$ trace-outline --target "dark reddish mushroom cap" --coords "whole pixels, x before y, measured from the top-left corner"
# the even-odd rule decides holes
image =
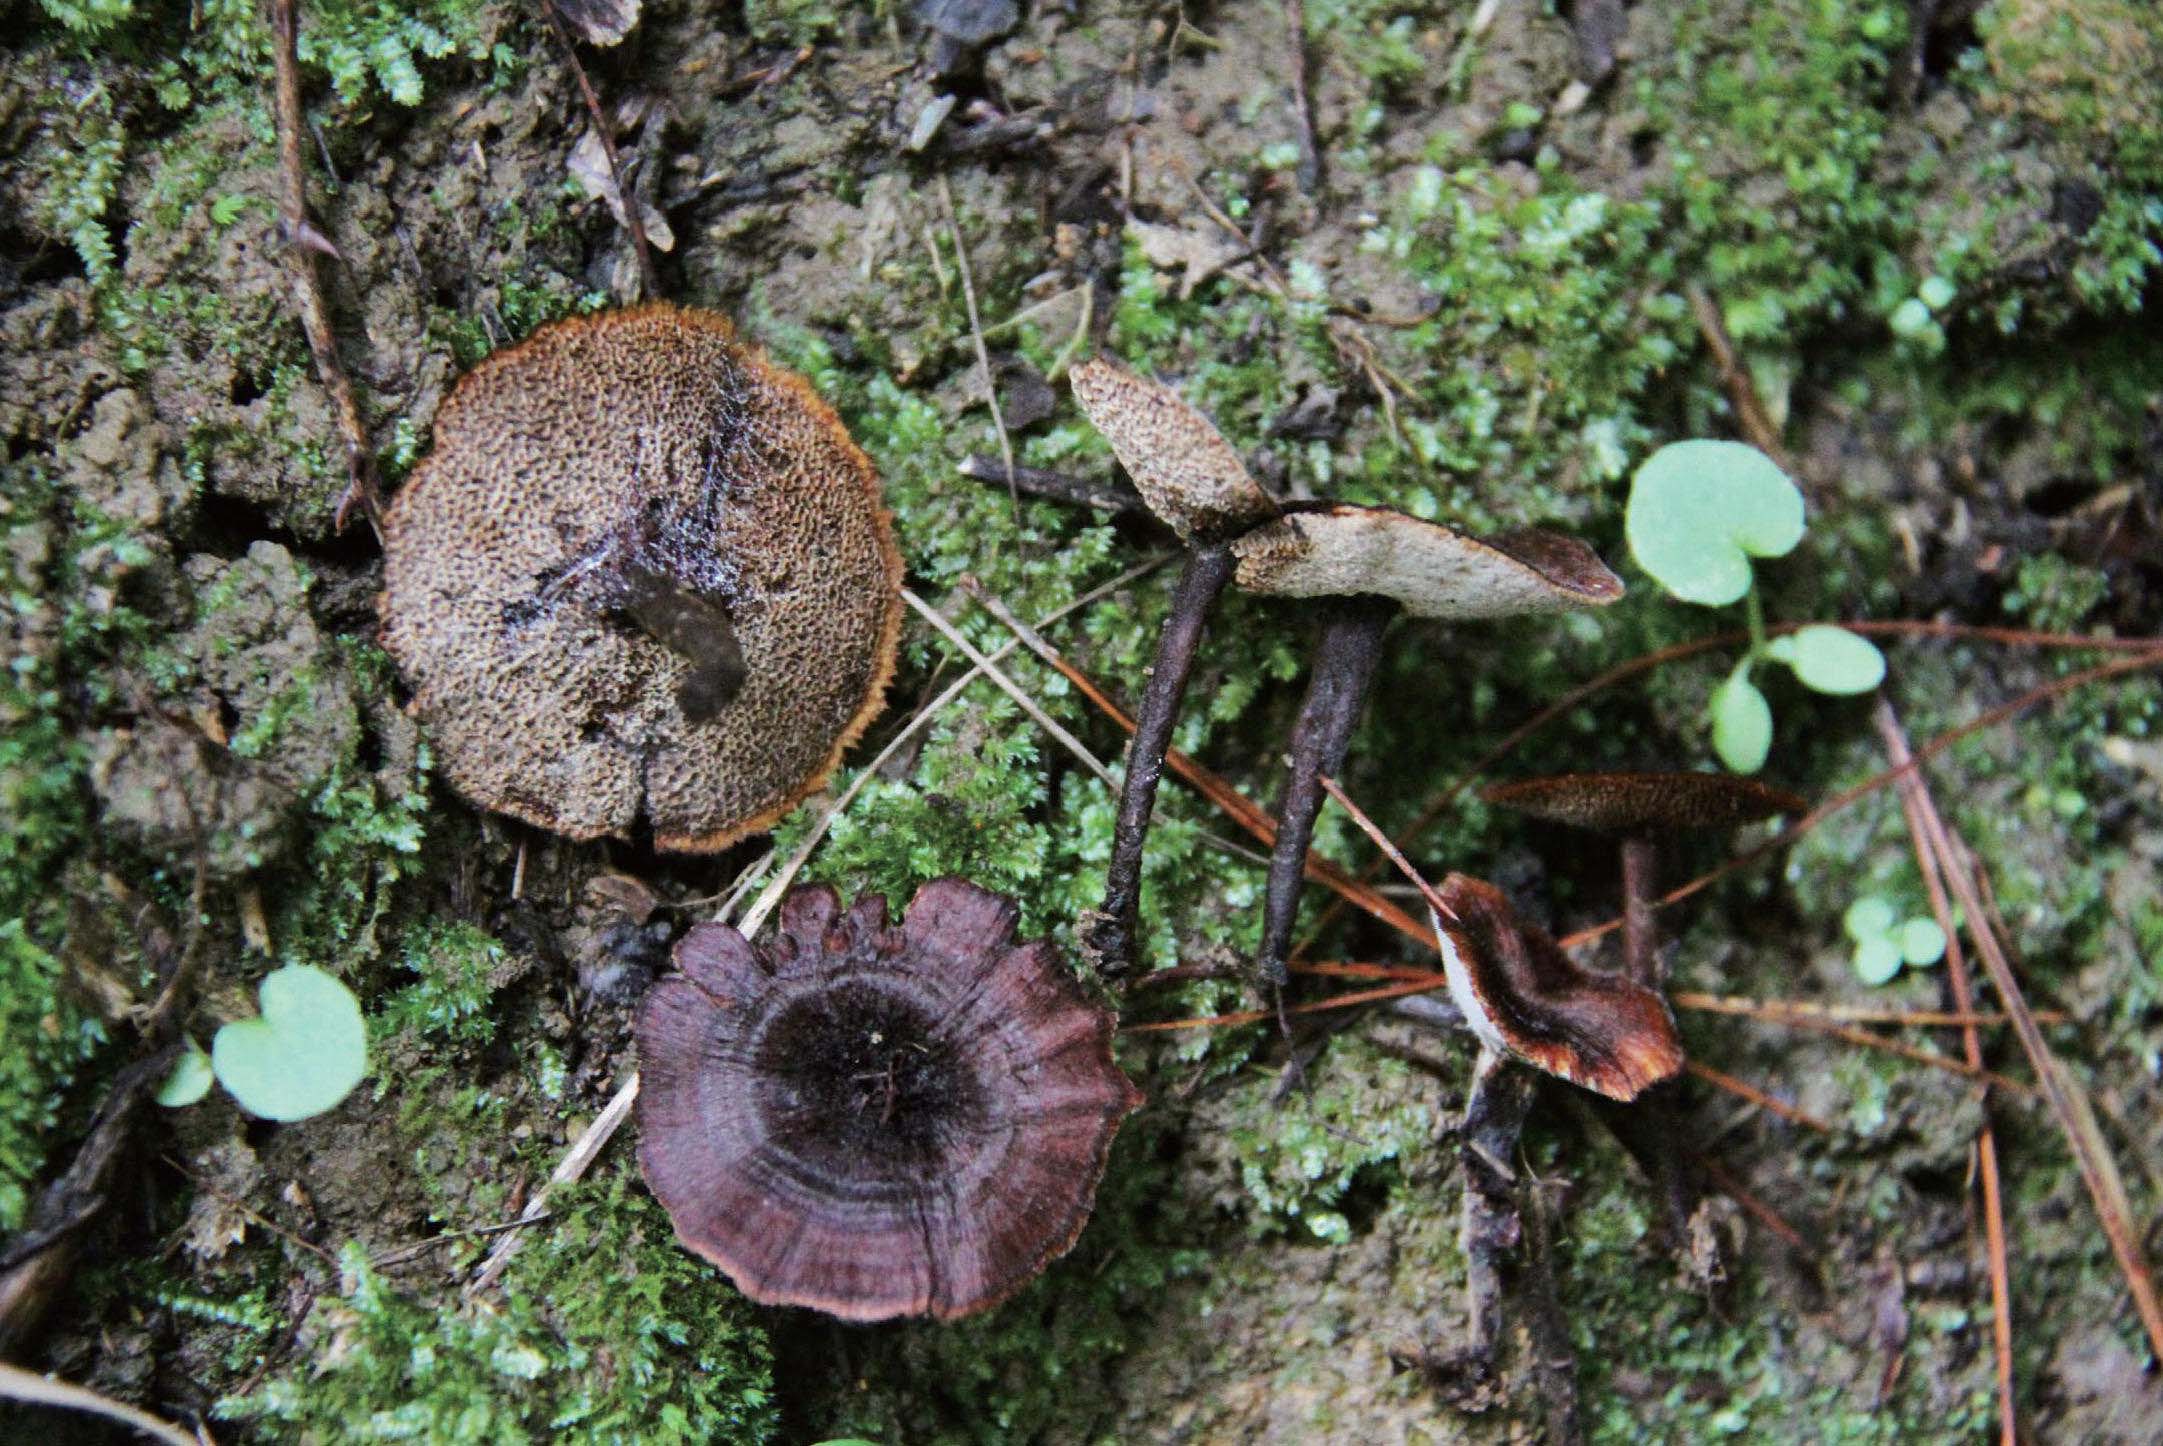
[[[1073,1244],[1087,1218],[1117,1125],[1142,1099],[1111,1058],[1114,1013],[1085,999],[1047,943],[1014,944],[1012,901],[960,879],[925,884],[896,928],[876,895],[845,911],[830,888],[799,889],[783,903],[775,938],[755,946],[725,924],[698,925],[676,947],[676,974],[654,986],[638,1014],[640,1167],[687,1248],[717,1265],[755,1301],[812,1307],[856,1322],[922,1314],[950,1320],[1001,1302]]]
[[[1518,919],[1500,890],[1482,881],[1452,873],[1437,893],[1456,917],[1453,921],[1431,913],[1453,998],[1475,1034],[1487,1045],[1591,1091],[1625,1101],[1680,1072],[1685,1061],[1670,1013],[1658,994],[1627,979],[1581,968],[1545,932]]]
[[[1481,792],[1485,801],[1555,823],[1623,834],[1666,829],[1727,829],[1781,814],[1803,813],[1809,805],[1802,797],[1755,780],[1703,771],[1571,773],[1492,785]]]

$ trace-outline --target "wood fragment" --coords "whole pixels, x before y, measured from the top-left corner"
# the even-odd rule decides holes
[[[373,453],[351,381],[339,357],[317,266],[320,256],[337,257],[336,249],[314,226],[307,213],[301,134],[304,128],[297,56],[297,0],[271,0],[276,120],[281,178],[281,228],[288,245],[295,306],[320,381],[330,402],[346,456],[348,486],[336,505],[334,527],[341,532],[357,507],[381,540],[381,494]]]

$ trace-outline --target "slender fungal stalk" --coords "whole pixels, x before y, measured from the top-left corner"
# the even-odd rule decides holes
[[[1305,863],[1324,790],[1323,778],[1340,769],[1378,662],[1381,638],[1398,607],[1381,599],[1363,598],[1342,600],[1332,608],[1317,650],[1313,674],[1291,742],[1290,764],[1269,871],[1263,940],[1257,961],[1263,977],[1271,986],[1281,986],[1287,978],[1287,964]]]
[[[1621,845],[1624,928],[1624,956],[1627,976],[1637,983],[1656,991],[1663,990],[1665,982],[1653,905],[1657,887],[1657,846],[1648,836],[1626,836]]]
[[[1153,669],[1136,718],[1135,735],[1128,754],[1104,902],[1099,913],[1084,929],[1083,937],[1099,972],[1112,978],[1134,970],[1142,857],[1156,792],[1179,707],[1209,611],[1233,574],[1236,561],[1228,546],[1208,546],[1192,552],[1177,583],[1172,612],[1162,632]]]

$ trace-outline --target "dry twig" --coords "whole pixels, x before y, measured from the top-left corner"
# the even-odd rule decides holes
[[[606,118],[573,43],[573,39],[554,0],[540,0],[541,8],[573,74],[621,204],[624,223],[631,236],[643,294],[649,299],[661,295],[660,281],[644,225],[639,201],[627,182],[614,137],[614,125]]]
[[[296,0],[271,0],[276,117],[281,179],[281,229],[290,254],[296,307],[321,383],[329,399],[346,455],[349,486],[337,504],[335,526],[342,530],[356,505],[381,539],[381,496],[373,455],[355,393],[338,353],[318,270],[320,256],[341,259],[332,243],[312,224],[307,213],[301,139],[304,128],[299,85]]]

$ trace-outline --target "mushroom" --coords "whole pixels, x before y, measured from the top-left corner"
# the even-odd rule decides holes
[[[1204,416],[1169,388],[1100,358],[1080,364],[1072,374],[1076,400],[1133,478],[1146,504],[1190,549],[1135,723],[1103,907],[1084,935],[1101,967],[1114,974],[1133,968],[1142,850],[1169,737],[1208,610],[1228,581],[1268,596],[1329,599],[1310,681],[1294,731],[1269,874],[1259,969],[1274,988],[1284,983],[1302,876],[1323,791],[1320,779],[1339,770],[1378,662],[1382,633],[1400,610],[1417,617],[1464,620],[1604,605],[1622,596],[1622,582],[1580,541],[1551,533],[1524,530],[1485,540],[1385,509],[1345,506],[1282,508],[1252,479],[1236,451]]]
[[[628,835],[642,817],[662,849],[714,852],[766,827],[819,786],[882,705],[899,634],[901,561],[873,467],[831,409],[800,378],[773,366],[716,314],[660,305],[563,320],[492,356],[460,381],[437,414],[435,447],[386,514],[383,642],[410,682],[445,776],[474,803],[578,839]]]
[[[1621,844],[1625,968],[1631,979],[1656,990],[1665,983],[1654,917],[1658,844],[1661,837],[1682,829],[1728,829],[1777,815],[1805,811],[1808,802],[1795,794],[1751,779],[1699,771],[1571,773],[1492,785],[1481,792],[1485,801],[1551,822],[1618,836]]]
[[[1684,1060],[1672,1019],[1660,994],[1632,980],[1579,967],[1546,932],[1519,919],[1500,890],[1483,881],[1453,872],[1437,888],[1430,916],[1453,1000],[1474,1035],[1487,1047],[1609,1098],[1626,1101],[1681,1072]]]
[[[1084,998],[1046,942],[1013,944],[1014,904],[965,880],[944,878],[922,886],[897,927],[876,895],[845,911],[830,888],[798,889],[782,904],[776,938],[756,947],[724,924],[698,925],[675,948],[678,970],[652,988],[638,1013],[640,1168],[688,1249],[719,1266],[747,1296],[764,1303],[807,1306],[856,1322],[919,1315],[956,1319],[1003,1301],[1073,1244],[1088,1216],[1114,1133],[1142,1099],[1111,1058],[1114,1014]]]

